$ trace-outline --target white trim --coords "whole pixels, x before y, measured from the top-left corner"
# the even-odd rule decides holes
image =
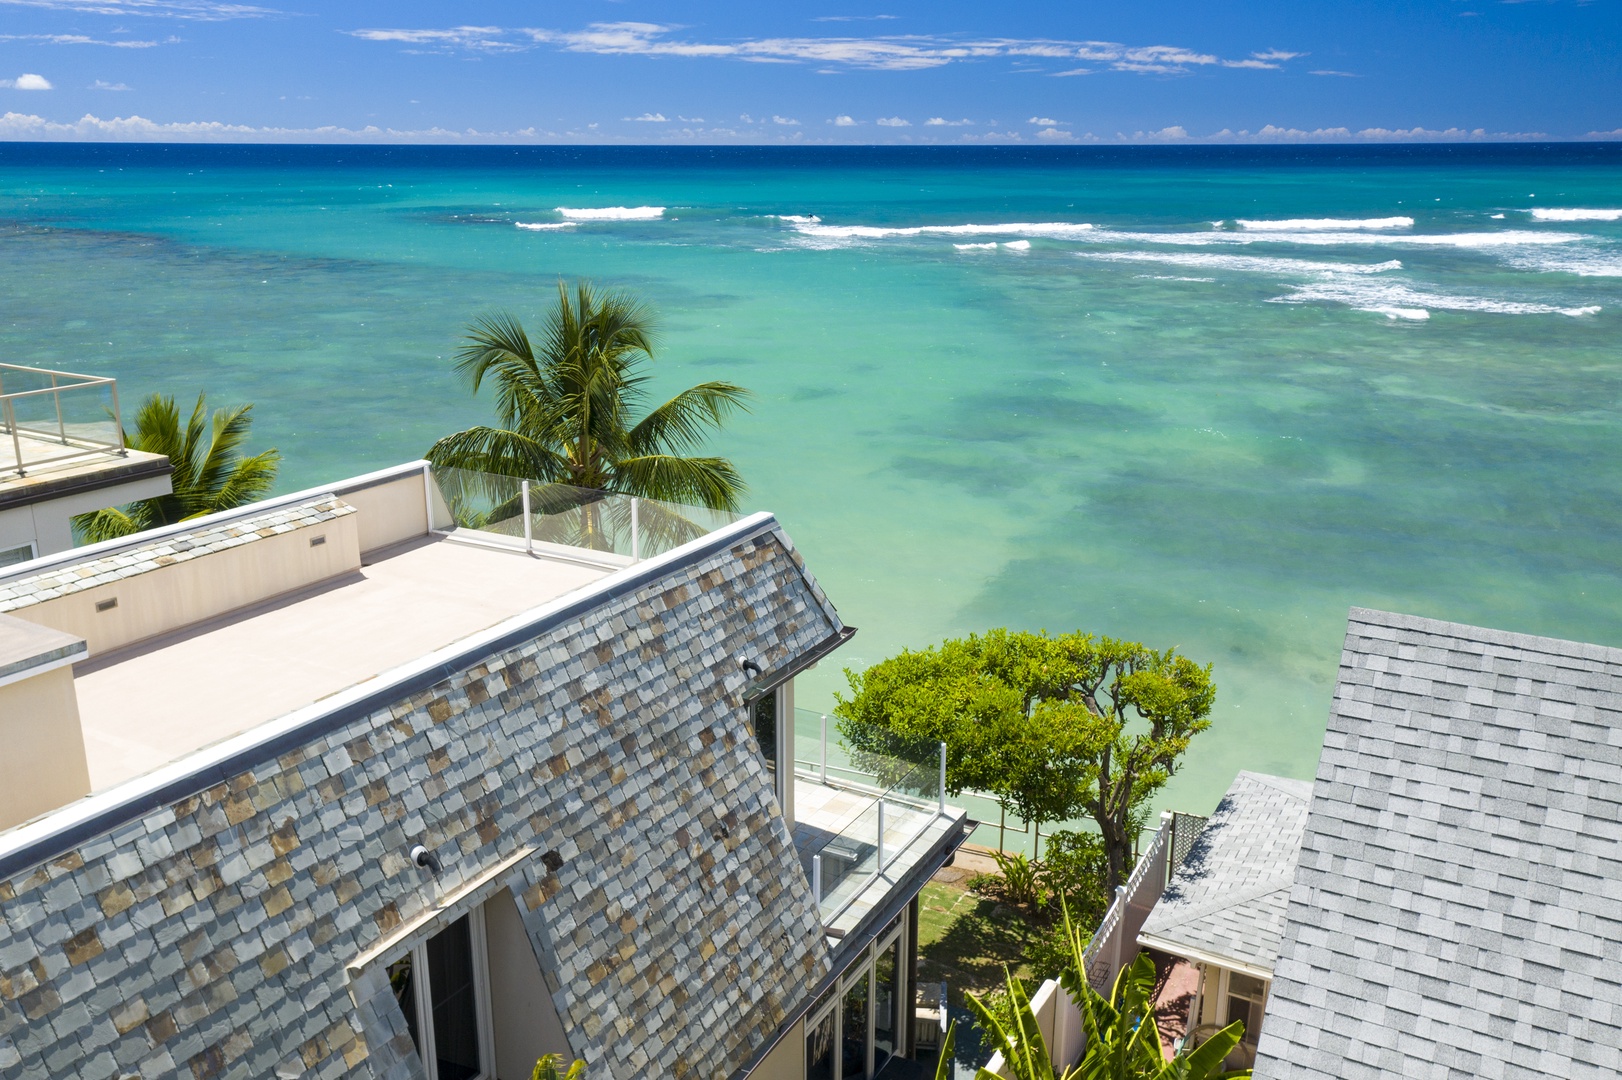
[[[1197,964],[1202,963],[1228,970],[1232,970],[1271,982],[1273,975],[1272,970],[1255,964],[1191,947],[1185,944],[1146,934],[1139,934],[1138,945],[1181,957]]]
[[[94,818],[102,812],[195,775],[335,711],[367,699],[385,687],[439,670],[461,655],[487,647],[551,613],[565,610],[593,593],[609,591],[626,579],[647,575],[655,578],[661,567],[685,561],[689,550],[712,545],[720,538],[752,534],[777,523],[770,512],[758,512],[669,551],[603,577],[400,666],[388,670],[254,728],[194,752],[141,776],[87,797],[0,835],[0,855],[41,841],[58,832]]]

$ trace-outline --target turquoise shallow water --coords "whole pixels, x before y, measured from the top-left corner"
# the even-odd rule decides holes
[[[284,490],[414,457],[440,434],[488,416],[447,373],[460,326],[490,307],[538,314],[557,275],[588,275],[641,290],[665,315],[660,384],[729,377],[758,393],[755,410],[718,441],[753,484],[749,506],[777,511],[858,636],[841,659],[852,666],[987,625],[1085,629],[1169,645],[1216,666],[1217,720],[1162,801],[1204,811],[1241,767],[1309,777],[1315,765],[1349,606],[1361,604],[1622,646],[1622,214],[1550,212],[1622,210],[1622,156],[1615,147],[1136,152],[654,151],[52,147],[0,146],[0,356],[118,376],[126,405],[153,390],[257,403],[256,438],[284,451]],[[825,706],[843,680],[830,662],[802,681],[801,705]],[[571,220],[556,208],[664,207],[645,219]]]

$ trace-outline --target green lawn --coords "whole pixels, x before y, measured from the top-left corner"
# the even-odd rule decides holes
[[[1005,964],[1019,977],[1030,976],[1022,955],[1027,944],[1041,937],[1041,930],[1030,925],[1018,909],[970,892],[961,884],[932,880],[920,893],[919,978],[924,981],[947,980],[953,1002],[961,1004],[964,990],[981,993],[1004,985]]]

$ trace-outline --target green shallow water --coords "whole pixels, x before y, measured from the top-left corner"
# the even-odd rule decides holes
[[[256,403],[256,441],[282,449],[284,491],[418,456],[437,435],[488,417],[447,372],[460,326],[491,307],[538,314],[557,275],[585,275],[639,289],[665,313],[661,388],[716,376],[752,387],[756,408],[717,441],[752,483],[748,506],[777,512],[858,638],[801,682],[800,704],[825,709],[842,682],[838,669],[991,625],[1085,629],[1172,646],[1216,666],[1217,720],[1162,800],[1167,807],[1206,811],[1240,768],[1313,775],[1350,605],[1377,607],[1622,646],[1622,354],[1622,221],[1535,221],[1530,207],[1622,208],[1622,160],[1613,148],[1288,154],[1007,154],[389,151],[9,147],[0,149],[0,356],[117,376],[125,405],[154,390]],[[1085,231],[849,236],[836,229],[993,223],[1092,223]],[[1236,233],[1234,219],[1414,217],[1412,227],[1358,233],[1302,227]],[[560,223],[555,207],[666,206],[661,218],[527,232],[514,223]],[[954,244],[1014,241],[1031,247],[959,250]],[[1390,237],[1465,237],[1414,244]]]

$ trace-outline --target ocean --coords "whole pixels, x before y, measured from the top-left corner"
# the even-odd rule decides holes
[[[126,417],[152,391],[255,404],[254,446],[281,449],[283,491],[416,457],[437,437],[491,415],[450,373],[449,358],[471,317],[501,308],[538,322],[560,275],[633,288],[663,313],[656,389],[720,377],[752,388],[755,406],[714,443],[750,481],[749,508],[775,511],[858,636],[800,682],[800,705],[826,710],[848,667],[989,626],[1091,631],[1177,649],[1215,669],[1215,719],[1159,801],[1166,808],[1208,812],[1239,768],[1310,778],[1316,766],[1349,606],[1366,606],[1620,646],[1622,631],[1622,145],[1110,149],[814,149],[227,147],[1,144],[0,165],[0,359],[117,376]]]

